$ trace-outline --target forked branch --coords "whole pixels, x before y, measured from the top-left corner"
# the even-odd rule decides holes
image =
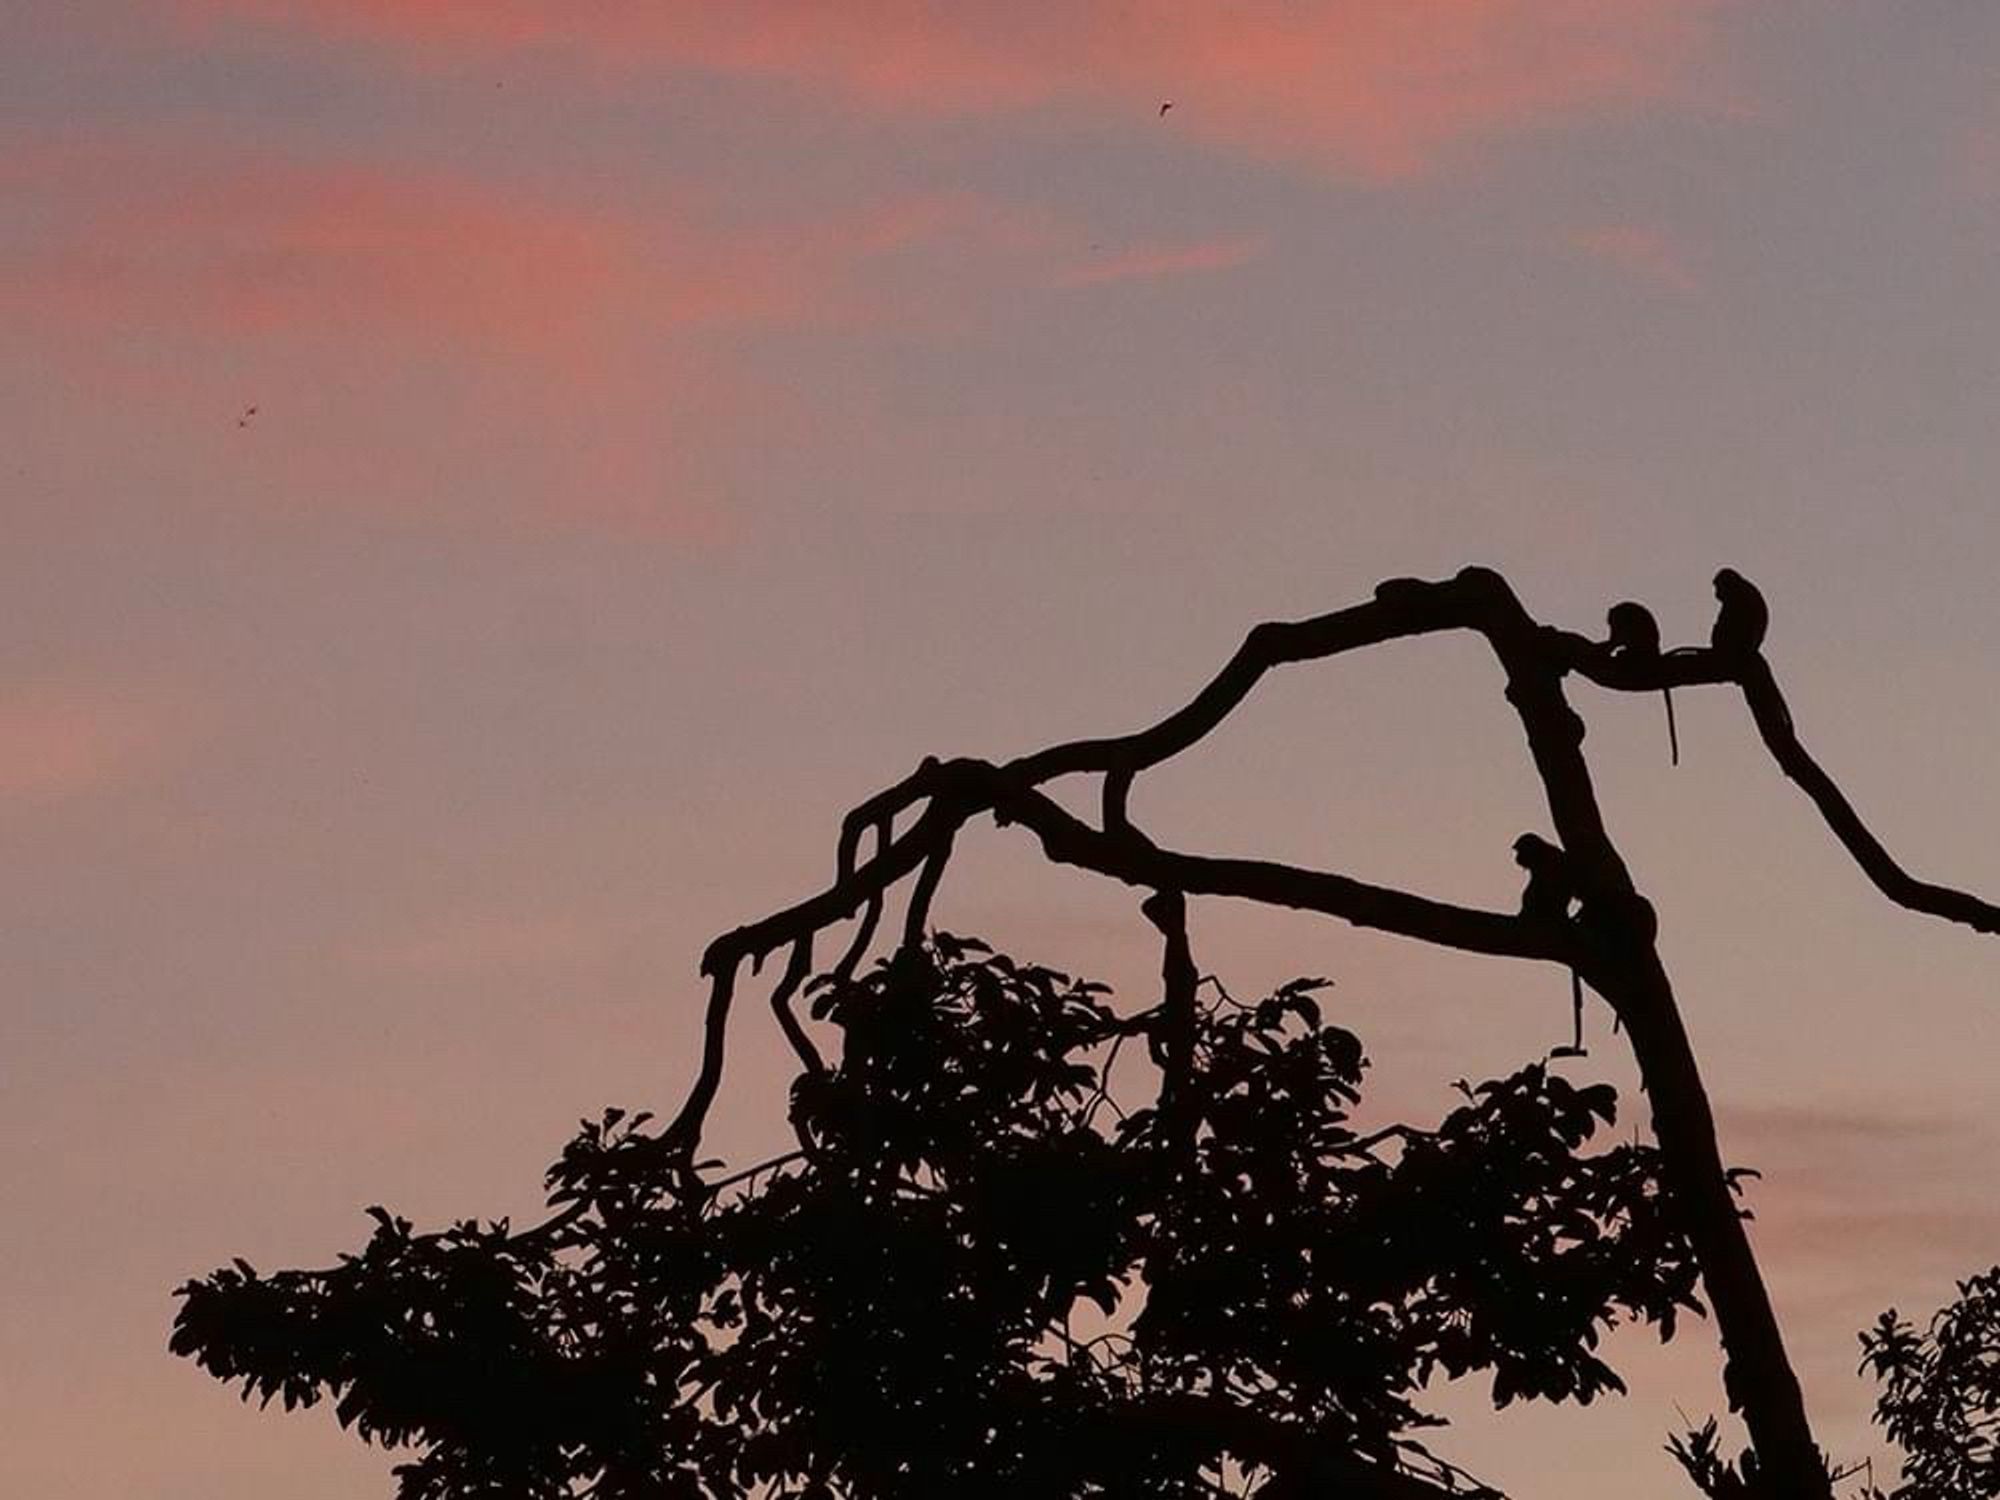
[[[1469,567],[1447,581],[1389,580],[1368,602],[1303,621],[1257,625],[1222,670],[1184,706],[1135,734],[1063,743],[1004,763],[932,760],[850,812],[839,833],[834,882],[815,896],[715,940],[702,959],[712,986],[698,1078],[659,1144],[690,1164],[721,1078],[730,1003],[741,966],[789,944],[794,962],[780,988],[779,1019],[810,1071],[818,1055],[788,1010],[798,967],[816,935],[861,913],[860,929],[838,967],[847,975],[865,954],[890,889],[916,871],[902,941],[919,941],[958,830],[980,815],[1029,829],[1050,859],[1151,891],[1146,913],[1167,939],[1169,992],[1185,961],[1184,898],[1224,895],[1321,913],[1369,928],[1467,952],[1558,962],[1586,977],[1624,1019],[1650,1097],[1671,1188],[1682,1203],[1728,1356],[1725,1378],[1776,1493],[1810,1499],[1829,1493],[1795,1379],[1723,1170],[1708,1100],[1655,943],[1655,919],[1606,831],[1582,745],[1586,729],[1564,694],[1571,672],[1608,689],[1636,692],[1735,684],[1772,759],[1806,792],[1843,846],[1890,901],[1987,932],[2000,932],[2000,908],[1963,892],[1914,879],[1895,861],[1804,747],[1755,638],[1739,649],[1693,646],[1634,660],[1603,643],[1535,622],[1497,572]],[[1494,653],[1546,798],[1568,879],[1581,903],[1575,920],[1472,909],[1325,870],[1163,849],[1130,821],[1128,796],[1138,775],[1192,747],[1225,720],[1269,671],[1399,639],[1462,629],[1481,635]],[[1076,773],[1103,777],[1100,827],[1069,813],[1041,788]],[[868,831],[877,833],[872,855],[860,857]],[[1163,1005],[1151,1025],[1177,1013]]]

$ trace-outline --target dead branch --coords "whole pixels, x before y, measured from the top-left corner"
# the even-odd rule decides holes
[[[1834,834],[1881,893],[1900,906],[1964,925],[1986,934],[2000,933],[2000,907],[1955,889],[1919,880],[1907,873],[1868,828],[1834,781],[1814,760],[1797,737],[1788,708],[1767,663],[1760,656],[1746,665],[1739,684],[1760,735],[1780,769],[1807,794]]]
[[[1535,622],[1499,573],[1471,567],[1446,581],[1389,580],[1369,602],[1299,622],[1258,624],[1221,671],[1183,707],[1132,735],[1067,742],[1003,763],[929,760],[849,813],[840,829],[834,882],[815,896],[715,940],[701,962],[712,985],[698,1077],[661,1143],[691,1160],[720,1081],[729,1008],[739,967],[789,943],[797,956],[816,934],[861,912],[864,920],[839,969],[847,975],[866,952],[889,889],[917,870],[902,940],[920,941],[958,829],[977,815],[1029,828],[1049,858],[1156,892],[1146,911],[1168,940],[1169,995],[1186,943],[1181,903],[1188,894],[1228,896],[1323,913],[1358,925],[1461,951],[1558,962],[1581,972],[1626,1021],[1676,1195],[1683,1201],[1728,1358],[1726,1380],[1778,1492],[1808,1498],[1828,1493],[1800,1396],[1721,1166],[1711,1109],[1655,943],[1655,920],[1606,830],[1582,747],[1586,729],[1563,692],[1569,673],[1618,692],[1736,684],[1773,759],[1806,792],[1843,846],[1890,901],[1987,932],[2000,932],[2000,906],[1907,875],[1799,741],[1788,710],[1762,654],[1684,647],[1644,661],[1613,657],[1605,644]],[[1480,633],[1498,661],[1582,905],[1577,921],[1556,923],[1453,905],[1330,872],[1260,861],[1163,850],[1129,821],[1129,793],[1138,775],[1192,747],[1228,717],[1268,671],[1398,639],[1454,630]],[[1048,781],[1078,773],[1102,775],[1102,827],[1091,827],[1038,789]],[[859,861],[861,838],[876,829],[873,857]],[[915,821],[897,834],[897,818],[915,809]]]

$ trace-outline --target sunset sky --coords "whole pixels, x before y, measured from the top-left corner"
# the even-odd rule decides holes
[[[1255,624],[1355,603],[1382,577],[1496,565],[1542,618],[1592,631],[1613,599],[1649,600],[1674,642],[1705,639],[1719,564],[1759,580],[1774,610],[1768,651],[1808,744],[1915,873],[2000,894],[2000,501],[2000,7],[1963,0],[966,1],[0,0],[0,466],[6,630],[0,637],[0,1185],[0,1493],[91,1500],[360,1500],[389,1494],[388,1460],[313,1415],[259,1414],[164,1349],[175,1284],[241,1253],[262,1268],[325,1263],[366,1237],[373,1202],[423,1221],[536,1213],[541,1168],[604,1104],[670,1109],[689,1076],[706,939],[819,888],[841,811],[932,753],[998,755],[1142,725],[1186,699]],[[1843,1461],[1877,1455],[1853,1334],[1890,1303],[1923,1314],[2000,1257],[2000,943],[1888,906],[1849,863],[1724,693],[1679,696],[1683,766],[1670,771],[1658,703],[1576,690],[1612,831],[1649,896],[1734,1162],[1761,1168],[1754,1231],[1823,1439]],[[1134,810],[1163,843],[1291,859],[1495,908],[1516,899],[1510,840],[1547,819],[1492,663],[1472,641],[1430,640],[1279,676],[1198,754],[1140,784]],[[1340,925],[1197,904],[1196,956],[1240,993],[1301,973],[1333,975],[1332,1009],[1378,1056],[1372,1111],[1434,1120],[1454,1079],[1508,1071],[1566,1038],[1568,981],[1556,969],[1416,951]],[[1471,1388],[1441,1449],[1528,1500],[1685,1497],[1663,1437],[1721,1404],[1709,1327],[1666,1350],[1619,1340],[1627,1400],[1489,1415]],[[1142,992],[1157,961],[1132,893],[1044,872],[1016,833],[966,838],[938,921]],[[781,1044],[750,1004],[712,1143],[734,1161],[783,1148]],[[1645,1109],[1600,1006],[1584,1075],[1619,1081],[1629,1122]]]

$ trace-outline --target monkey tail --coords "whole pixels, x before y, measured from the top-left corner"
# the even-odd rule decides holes
[[[1552,1060],[1570,1058],[1583,1058],[1589,1055],[1584,1045],[1582,1009],[1583,1005],[1582,981],[1580,975],[1573,968],[1571,972],[1572,988],[1573,1016],[1572,1041],[1568,1044],[1554,1047],[1547,1056]]]
[[[1571,972],[1572,988],[1573,1016],[1572,1041],[1568,1046],[1554,1048],[1550,1054],[1552,1058],[1583,1058],[1589,1055],[1584,1043],[1583,1028],[1583,988],[1580,974],[1573,968]]]
[[[1679,763],[1678,740],[1674,707],[1670,688],[1662,688],[1670,748],[1670,763],[1677,768]]]

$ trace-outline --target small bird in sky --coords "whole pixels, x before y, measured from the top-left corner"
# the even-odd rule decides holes
[[[1173,107],[1173,101],[1167,100],[1160,104],[1158,113],[1160,117],[1164,117]]]
[[[253,418],[257,416],[259,409],[258,405],[252,404],[247,406],[239,417],[236,425],[240,428],[247,428]]]

